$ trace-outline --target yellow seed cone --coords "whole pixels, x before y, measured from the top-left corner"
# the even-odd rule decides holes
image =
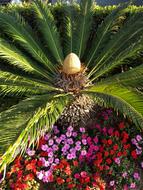
[[[81,68],[81,63],[79,58],[76,54],[72,53],[70,53],[65,59],[63,63],[63,72],[67,74],[75,74],[79,72],[80,72]]]

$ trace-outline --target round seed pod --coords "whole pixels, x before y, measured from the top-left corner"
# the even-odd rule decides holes
[[[79,72],[80,72],[81,68],[81,63],[79,58],[76,54],[72,53],[70,53],[65,59],[63,63],[63,72],[69,75],[75,74]]]

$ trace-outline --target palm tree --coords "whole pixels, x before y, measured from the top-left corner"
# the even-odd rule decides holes
[[[1,94],[5,95],[9,94],[14,95],[22,95],[25,99],[7,110],[0,113],[0,152],[2,156],[0,164],[1,170],[14,159],[19,152],[22,154],[28,146],[34,146],[43,132],[52,129],[52,125],[57,121],[66,106],[71,104],[74,98],[80,94],[89,96],[98,104],[107,107],[112,107],[117,111],[121,112],[133,121],[136,126],[142,129],[143,125],[143,97],[142,92],[138,89],[142,88],[143,80],[143,64],[139,65],[132,69],[122,73],[111,75],[111,71],[127,62],[127,58],[134,56],[143,48],[143,18],[140,13],[134,15],[129,17],[121,29],[115,34],[111,36],[111,32],[120,16],[125,14],[126,5],[120,6],[111,13],[97,29],[95,37],[87,44],[90,38],[90,34],[93,17],[92,0],[82,0],[80,4],[80,11],[76,17],[71,5],[67,5],[64,10],[63,26],[62,35],[56,27],[56,21],[46,4],[39,0],[35,0],[33,4],[37,26],[35,31],[18,13],[0,13],[0,24],[2,29],[6,35],[1,35],[0,44],[0,52],[1,58],[9,62],[10,67],[0,71],[0,78]],[[78,85],[74,82],[78,77],[85,77],[84,82],[78,81]],[[68,83],[71,79],[73,83],[72,89]],[[63,82],[63,80],[68,79],[64,84]],[[61,82],[59,86],[59,82],[59,75]]]

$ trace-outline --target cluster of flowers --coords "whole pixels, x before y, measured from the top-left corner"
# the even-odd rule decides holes
[[[11,190],[28,189],[29,180],[37,178],[37,180],[42,182],[47,188],[47,184],[52,184],[52,190],[57,189],[89,190],[93,189],[100,190],[121,190],[140,189],[143,176],[141,175],[143,168],[143,159],[142,155],[143,147],[143,139],[141,135],[135,131],[131,131],[127,123],[117,119],[112,111],[113,110],[104,110],[96,117],[94,123],[86,129],[81,127],[76,131],[71,125],[67,128],[60,129],[56,126],[53,127],[53,132],[46,134],[40,139],[37,150],[27,149],[27,153],[24,158],[17,158],[7,174],[7,176]]]

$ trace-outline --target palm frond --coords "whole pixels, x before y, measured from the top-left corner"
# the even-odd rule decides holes
[[[82,0],[80,3],[80,13],[77,20],[78,26],[76,29],[75,33],[77,41],[76,39],[76,48],[74,53],[76,53],[77,54],[79,58],[83,58],[82,57],[86,48],[87,43],[90,33],[91,27],[92,21],[91,23],[92,19],[93,13],[91,9],[92,9],[92,0]]]
[[[143,30],[143,18],[141,13],[138,13],[130,18],[119,31],[119,32],[116,33],[105,47],[103,51],[97,60],[95,60],[96,64],[96,65],[92,71],[96,77],[96,78],[105,74],[112,70],[114,68],[122,64],[123,64],[124,59],[128,58],[135,55],[137,52],[143,48],[143,34],[142,36]]]
[[[45,50],[41,44],[39,40],[36,36],[32,29],[24,20],[18,13],[10,15],[11,14],[5,13],[0,13],[0,22],[1,26],[5,31],[8,34],[15,40],[18,42],[20,42],[19,44],[23,47],[37,60],[41,67],[43,64],[50,72],[54,73],[54,69],[55,70],[53,66],[48,59],[45,53],[44,54]],[[48,75],[49,75],[48,71],[47,74]]]
[[[128,4],[123,4],[125,5],[120,6],[114,10],[113,10],[111,14],[108,15],[98,28],[96,34],[95,39],[93,41],[91,49],[89,55],[87,56],[87,60],[85,61],[89,66],[93,64],[94,66],[96,63],[96,61],[95,61],[99,56],[102,51],[103,51],[104,47],[110,38],[112,28],[114,25],[118,17],[119,18],[122,14],[123,16],[124,11]]]
[[[63,56],[62,47],[61,47],[59,34],[57,30],[55,22],[52,14],[50,10],[47,5],[48,4],[44,4],[41,0],[38,0],[34,2],[34,9],[36,13],[37,22],[39,29],[43,36],[45,41],[46,41],[48,49],[50,50],[55,59],[58,63],[62,64],[63,60]]]
[[[125,115],[133,121],[135,125],[141,129],[142,129],[143,125],[143,106],[142,101],[143,103],[143,98],[142,94],[137,92],[138,91],[133,91],[123,87],[112,85],[108,85],[102,86],[93,86],[85,92],[91,94],[95,100],[97,104],[101,104],[103,106],[107,107],[111,107]]]
[[[1,133],[0,144],[1,144],[0,151],[2,154],[8,147],[8,149],[2,157],[2,161],[0,163],[0,169],[1,171],[4,167],[4,166],[12,162],[19,152],[24,152],[28,146],[32,146],[31,145],[36,143],[44,131],[46,131],[50,130],[52,126],[58,118],[62,112],[64,108],[68,102],[71,95],[65,94],[56,95],[52,94],[48,94],[50,95],[37,96],[25,100],[21,102],[17,105],[8,110],[1,113],[0,116],[0,135]],[[30,142],[29,144],[29,140],[30,138]],[[8,146],[11,145],[10,147]]]
[[[104,79],[100,82],[96,82],[96,86],[100,86],[104,85],[102,86],[109,85],[121,85],[126,87],[127,88],[142,88],[143,86],[143,64],[141,65],[136,67],[131,69],[131,70],[118,74],[112,76]]]

